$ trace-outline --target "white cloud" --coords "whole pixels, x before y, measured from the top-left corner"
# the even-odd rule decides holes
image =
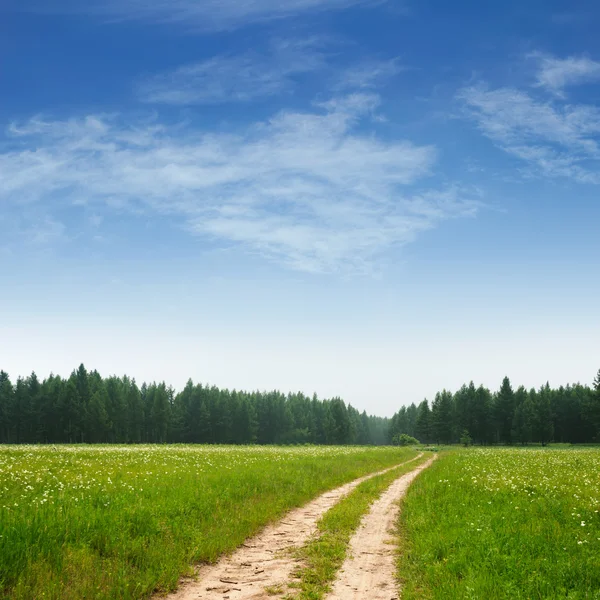
[[[511,88],[489,89],[482,85],[462,89],[457,96],[467,105],[470,118],[474,119],[482,132],[505,151],[528,162],[544,175],[552,177],[568,177],[583,183],[599,183],[600,150],[598,138],[600,131],[600,110],[594,106],[561,104],[537,101],[527,93]]]
[[[116,20],[139,21],[181,25],[189,29],[195,29],[206,31],[231,30],[251,23],[264,22],[300,15],[306,13],[345,9],[357,6],[373,6],[383,4],[388,0],[199,0],[87,0],[84,4],[79,0],[59,0],[51,4],[30,0],[38,10],[50,12],[73,12],[97,15],[102,18]]]
[[[359,89],[369,89],[374,88],[383,82],[390,79],[405,69],[399,63],[399,59],[395,58],[394,59],[382,61],[374,60],[367,60],[341,71],[334,85],[334,89],[338,90]]]
[[[320,48],[322,40],[315,38],[302,40],[272,40],[269,53],[246,52],[240,55],[221,55],[202,61],[182,66],[172,71],[155,75],[140,81],[137,87],[138,95],[144,102],[182,105],[201,104],[211,104],[227,102],[244,102],[279,94],[294,87],[294,76],[323,68],[325,63],[324,55]]]
[[[373,258],[393,245],[410,242],[420,232],[454,216],[472,214],[477,205],[458,187],[418,192],[413,185],[429,174],[436,159],[436,149],[405,141],[385,142],[357,132],[357,126],[377,105],[377,96],[355,94],[320,105],[311,112],[281,112],[269,121],[255,124],[239,135],[191,132],[175,127],[123,125],[117,117],[91,117],[63,122],[49,122],[38,119],[11,128],[12,144],[23,146],[0,155],[0,202],[42,202],[46,209],[58,202],[84,202],[97,213],[103,208],[170,215],[183,219],[189,231],[221,241],[232,242],[297,269],[310,271],[367,270]]]
[[[537,74],[537,86],[545,88],[557,95],[561,97],[564,95],[564,87],[600,80],[600,63],[584,56],[580,57],[570,57],[563,59],[556,58],[550,55],[539,53],[534,53],[529,56],[539,62],[539,68]]]

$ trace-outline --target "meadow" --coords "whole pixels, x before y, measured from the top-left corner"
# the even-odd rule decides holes
[[[495,449],[470,448],[443,452],[439,460],[416,480],[403,501],[399,524],[399,540],[398,575],[403,587],[403,600],[428,599],[508,599],[567,598],[571,600],[600,599],[600,449],[499,448]]]
[[[190,574],[193,563],[215,561],[220,554],[232,550],[264,525],[323,491],[363,475],[401,462],[417,454],[414,450],[386,447],[359,447],[153,446],[0,446],[0,597],[15,599],[102,599],[115,598],[134,599],[148,597],[152,592],[173,590],[181,575]]]

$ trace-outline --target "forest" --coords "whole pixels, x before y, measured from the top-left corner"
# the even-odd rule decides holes
[[[426,399],[418,405],[403,406],[391,419],[361,413],[338,397],[327,399],[297,393],[232,391],[189,381],[179,393],[164,383],[138,384],[127,376],[102,378],[97,371],[88,371],[82,363],[67,379],[52,374],[42,382],[34,373],[13,383],[6,371],[0,371],[0,443],[202,443],[225,444],[356,444],[379,445],[399,442],[403,433],[424,443],[528,444],[533,443],[600,443],[600,370],[592,387],[578,384],[553,389],[547,384],[538,389],[514,388],[506,376],[497,392],[492,392],[484,386],[464,385],[455,393],[445,390],[438,392],[431,403]]]
[[[301,393],[286,395],[280,392],[245,392],[195,384],[190,380],[179,394],[164,382],[138,385],[133,378],[112,376],[103,379],[97,371],[88,372],[83,364],[66,379],[52,374],[41,382],[34,372],[28,378],[18,378],[14,385],[6,372],[0,370],[0,443],[139,443],[296,444],[300,443],[382,445],[388,441],[389,419],[370,416],[347,405],[339,398],[321,400],[315,395],[308,397]]]
[[[424,443],[446,443],[525,445],[532,443],[545,445],[550,442],[565,443],[600,443],[600,369],[592,387],[579,384],[563,386],[553,390],[548,383],[538,389],[525,389],[522,385],[514,390],[508,377],[504,378],[499,390],[494,393],[484,386],[475,387],[473,382],[463,386],[454,394],[446,390],[437,393],[431,405],[426,398],[418,405],[403,406],[390,420],[388,435],[390,441],[398,440],[401,434],[412,436]]]

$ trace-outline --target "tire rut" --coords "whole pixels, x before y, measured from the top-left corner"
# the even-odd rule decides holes
[[[182,582],[178,590],[166,597],[170,600],[259,600],[281,598],[288,592],[287,585],[298,562],[289,550],[303,545],[315,533],[318,520],[332,507],[362,482],[400,466],[414,461],[421,457],[422,453],[411,459],[378,472],[369,474],[322,494],[302,507],[292,510],[276,523],[266,526],[259,534],[248,540],[230,555],[224,556],[214,565],[204,565],[197,568],[197,580]]]
[[[370,510],[363,518],[359,527],[350,541],[348,555],[332,587],[331,593],[326,596],[326,600],[398,600],[399,590],[395,575],[395,556],[396,546],[392,537],[400,510],[399,501],[405,494],[413,480],[436,459],[436,454],[431,459],[395,480],[390,486],[372,505]]]

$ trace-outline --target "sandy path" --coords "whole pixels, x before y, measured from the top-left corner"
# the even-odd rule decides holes
[[[288,592],[287,584],[291,579],[291,574],[297,563],[294,557],[284,551],[294,547],[302,546],[315,531],[318,520],[343,497],[365,480],[394,469],[396,466],[362,477],[323,494],[302,507],[291,511],[280,521],[263,529],[261,533],[248,540],[231,555],[224,557],[215,564],[202,566],[197,571],[198,581],[182,583],[176,592],[166,597],[171,600],[251,600],[281,598]],[[402,464],[414,461],[423,454],[419,455]],[[277,588],[281,588],[281,593],[273,593]],[[264,589],[270,587],[271,595]]]
[[[373,504],[369,512],[363,518],[359,527],[350,542],[348,555],[332,588],[332,592],[327,596],[327,600],[397,600],[399,596],[395,574],[395,545],[391,543],[390,536],[394,530],[399,513],[398,500],[403,497],[409,486],[419,473],[430,465],[436,457],[435,456],[410,472],[398,478]]]

